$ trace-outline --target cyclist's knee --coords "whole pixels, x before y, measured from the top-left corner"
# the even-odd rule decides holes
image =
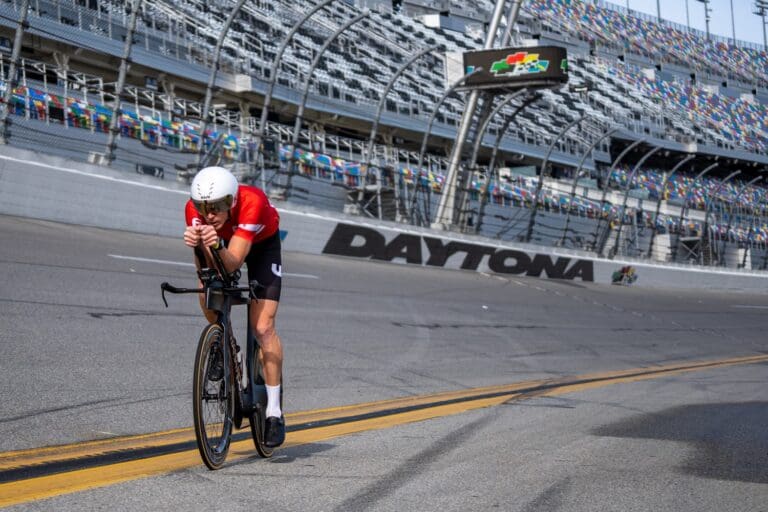
[[[274,320],[275,319],[270,318],[262,320],[260,319],[256,324],[255,331],[256,337],[264,343],[270,343],[276,336],[276,332]]]

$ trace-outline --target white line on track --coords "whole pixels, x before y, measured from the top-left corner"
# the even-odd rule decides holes
[[[167,260],[145,258],[141,257],[126,256],[122,255],[108,254],[109,257],[117,259],[137,261],[149,263],[190,267],[194,267],[194,264],[190,262],[183,262]],[[319,279],[319,277],[315,275],[296,273],[291,273],[283,272],[283,276],[289,277],[313,279]]]
[[[735,308],[752,309],[768,309],[768,305],[732,305],[731,307]]]

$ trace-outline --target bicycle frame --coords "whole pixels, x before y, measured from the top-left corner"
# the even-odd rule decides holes
[[[250,315],[252,301],[255,301],[255,289],[261,285],[256,281],[249,282],[249,286],[237,286],[241,271],[237,270],[228,274],[217,250],[211,250],[214,264],[214,269],[203,267],[197,273],[203,285],[202,288],[178,288],[166,282],[161,283],[162,299],[168,308],[165,292],[176,294],[205,293],[205,308],[217,312],[217,322],[221,326],[224,333],[224,341],[222,348],[224,360],[231,363],[224,365],[225,378],[229,378],[232,370],[238,368],[234,350],[234,343],[232,338],[231,313],[232,306],[245,304],[247,308],[246,369],[248,384],[245,391],[242,387],[242,379],[236,378],[241,407],[239,413],[244,416],[249,416],[265,407],[267,400],[266,388],[264,384],[256,385],[254,365],[258,344],[253,333]],[[195,248],[195,252],[201,264],[206,261],[202,250]],[[242,292],[249,292],[249,297],[243,297]]]

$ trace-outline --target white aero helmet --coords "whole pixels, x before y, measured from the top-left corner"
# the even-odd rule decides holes
[[[191,186],[191,198],[196,208],[203,214],[210,212],[216,213],[235,206],[237,198],[238,182],[234,175],[224,167],[212,166],[201,169],[194,177]]]

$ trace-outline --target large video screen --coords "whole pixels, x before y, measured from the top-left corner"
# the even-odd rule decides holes
[[[567,52],[565,48],[554,46],[540,46],[536,47],[493,49],[467,52],[463,53],[464,72],[468,73],[479,67],[484,68],[467,79],[464,86],[488,88],[498,87],[503,88],[513,85],[517,86],[534,85],[555,85],[568,82]]]

